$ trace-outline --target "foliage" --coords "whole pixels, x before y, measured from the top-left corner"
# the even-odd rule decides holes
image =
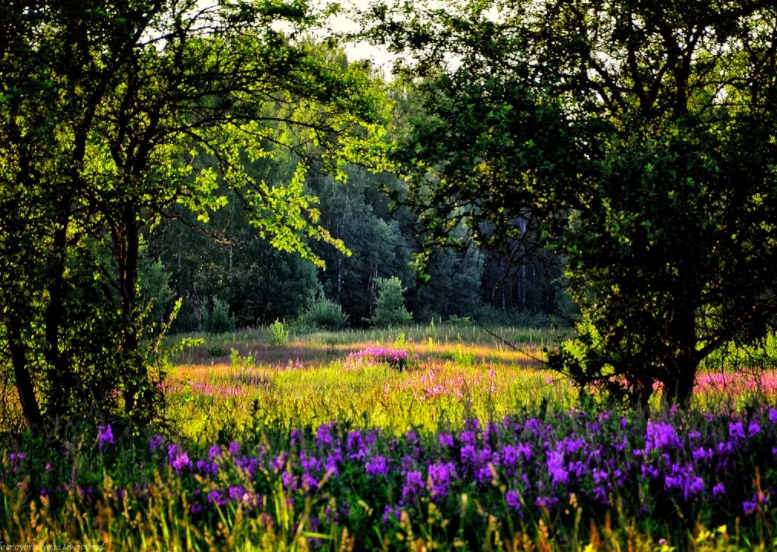
[[[344,314],[341,306],[328,299],[321,293],[314,303],[300,316],[299,321],[303,325],[325,330],[332,331],[342,330],[347,325],[348,315]]]
[[[364,13],[365,37],[408,55],[399,68],[408,83],[415,83],[423,106],[393,155],[408,178],[408,189],[394,191],[395,199],[416,209],[430,232],[417,262],[423,266],[432,250],[440,246],[467,247],[470,239],[489,249],[514,251],[523,259],[540,237],[566,262],[566,279],[572,296],[602,339],[596,342],[581,331],[581,358],[560,351],[552,357],[553,366],[585,384],[599,381],[617,395],[644,404],[658,380],[668,401],[688,401],[698,366],[709,355],[727,344],[755,344],[775,325],[775,197],[777,75],[772,38],[777,12],[772,4],[731,1],[719,3],[558,0],[549,2],[452,1],[432,10],[422,3],[376,4]],[[464,236],[456,233],[463,225],[470,231]],[[446,55],[458,61],[446,65]]]
[[[157,304],[150,312],[143,303],[141,261],[147,239],[159,225],[190,211],[202,223],[233,200],[243,209],[251,226],[276,249],[296,253],[316,264],[323,264],[308,242],[320,240],[345,253],[345,247],[321,225],[315,198],[305,189],[304,176],[311,165],[344,179],[342,163],[360,161],[381,168],[380,124],[385,114],[385,100],[365,66],[341,64],[342,54],[302,38],[319,23],[321,15],[304,2],[217,2],[203,10],[195,0],[135,0],[107,5],[99,1],[38,3],[3,10],[0,67],[0,237],[0,333],[2,362],[11,364],[27,424],[38,431],[61,416],[94,409],[111,418],[129,416],[141,425],[149,422],[158,404],[158,334],[149,342],[151,327],[166,291],[159,273]],[[279,149],[292,152],[293,165],[287,178],[268,182],[251,171],[257,160],[271,158]],[[187,304],[185,313],[202,312],[204,295],[200,293]]]
[[[208,355],[212,357],[223,357],[228,355],[230,353],[220,344],[215,344],[207,349]]]
[[[404,306],[403,293],[405,291],[399,278],[394,277],[386,279],[377,279],[378,292],[378,296],[376,300],[375,313],[370,320],[371,324],[379,327],[386,326],[396,326],[405,324],[412,319],[412,315],[408,312]]]
[[[288,344],[289,338],[289,332],[285,328],[283,323],[277,320],[269,326],[270,344],[274,346],[282,346]]]
[[[213,302],[212,313],[208,316],[204,317],[204,328],[206,332],[218,334],[235,331],[235,316],[229,314],[229,306],[226,302],[214,297]]]

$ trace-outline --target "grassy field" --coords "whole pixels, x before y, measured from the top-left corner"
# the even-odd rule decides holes
[[[2,456],[0,542],[105,544],[107,549],[122,550],[769,550],[777,548],[775,493],[777,486],[777,375],[773,372],[751,375],[709,371],[700,376],[690,411],[661,410],[656,398],[649,413],[612,409],[591,389],[583,397],[569,381],[542,368],[543,347],[557,345],[564,332],[510,328],[488,330],[470,326],[417,326],[395,330],[289,334],[287,344],[274,343],[267,329],[203,338],[204,342],[173,356],[164,385],[166,423],[150,433],[137,434],[132,428],[73,423],[72,436],[62,450],[50,450],[30,436],[7,446]]]

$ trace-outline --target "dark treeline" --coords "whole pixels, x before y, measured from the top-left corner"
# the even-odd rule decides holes
[[[403,282],[405,304],[415,322],[425,323],[465,316],[482,323],[549,323],[552,315],[563,320],[574,313],[574,308],[561,287],[562,263],[546,251],[517,265],[506,255],[472,245],[468,251],[441,250],[433,256],[424,282],[412,268],[413,255],[419,250],[419,237],[413,231],[415,219],[408,209],[391,209],[388,198],[379,189],[382,180],[401,185],[394,177],[351,168],[345,185],[324,174],[311,172],[306,179],[310,194],[318,197],[321,221],[334,237],[343,241],[350,255],[321,242],[313,245],[313,250],[327,265],[322,269],[295,253],[279,251],[267,243],[232,199],[228,206],[213,213],[206,224],[184,210],[154,231],[144,252],[140,283],[145,300],[152,303],[154,317],[160,324],[168,318],[178,297],[182,299],[181,309],[171,327],[173,333],[209,330],[208,321],[218,309],[228,308],[229,327],[248,327],[297,318],[317,300],[327,300],[341,306],[350,326],[366,326],[374,313],[379,279],[397,277]],[[255,165],[255,178],[281,182],[291,177],[295,162],[287,155],[273,161],[264,160]]]

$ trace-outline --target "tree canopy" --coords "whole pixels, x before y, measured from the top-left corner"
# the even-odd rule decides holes
[[[342,66],[336,53],[305,38],[321,17],[306,2],[200,2],[193,0],[134,0],[111,2],[14,2],[2,8],[3,40],[0,73],[2,109],[0,155],[0,258],[3,353],[11,360],[26,419],[31,427],[92,405],[107,414],[121,408],[140,422],[152,411],[156,377],[152,371],[155,341],[148,342],[146,309],[139,302],[139,261],[148,233],[165,218],[180,216],[175,206],[183,206],[205,219],[232,197],[246,213],[252,225],[277,249],[297,252],[319,264],[308,240],[321,240],[345,251],[343,244],[320,225],[314,198],[304,190],[304,174],[314,159],[338,176],[341,163],[380,157],[380,143],[376,138],[385,103],[369,72],[357,65]],[[283,148],[294,152],[299,163],[287,181],[267,182],[252,175],[251,165]]]
[[[659,381],[668,400],[686,400],[690,395],[698,365],[726,343],[751,344],[764,337],[775,322],[775,217],[777,213],[775,111],[777,99],[777,11],[771,3],[745,0],[648,2],[640,0],[550,1],[498,1],[447,2],[438,10],[419,3],[374,4],[362,16],[365,37],[405,56],[396,69],[418,88],[424,108],[398,146],[394,157],[407,177],[408,188],[396,197],[418,209],[430,230],[429,251],[441,245],[465,246],[470,240],[493,247],[508,246],[520,257],[531,251],[520,243],[535,234],[566,260],[566,279],[586,318],[577,341],[551,356],[551,363],[583,384],[601,382],[618,395],[645,402]],[[469,234],[458,238],[451,230],[464,221]]]

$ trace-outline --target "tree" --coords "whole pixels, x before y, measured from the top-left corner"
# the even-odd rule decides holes
[[[155,350],[146,348],[147,326],[139,292],[139,260],[144,242],[153,227],[185,205],[203,219],[228,201],[219,186],[232,190],[258,232],[278,249],[297,252],[319,264],[307,240],[322,240],[344,249],[319,223],[314,198],[304,192],[305,160],[320,156],[335,174],[341,162],[380,153],[372,144],[383,102],[368,73],[359,66],[340,67],[337,54],[301,38],[320,18],[302,1],[217,1],[207,6],[195,0],[121,0],[114,2],[21,2],[2,8],[4,53],[0,61],[0,87],[2,94],[0,197],[3,208],[0,237],[0,261],[5,285],[0,295],[3,316],[1,354],[12,366],[28,425],[39,428],[46,421],[96,404],[107,415],[115,415],[120,407],[137,421],[146,421],[153,410],[155,384],[149,360]],[[270,143],[294,151],[302,162],[290,181],[270,184],[251,177],[250,164],[272,153]],[[213,167],[197,167],[197,156],[215,160]],[[118,388],[123,405],[111,398]],[[286,25],[286,34],[276,30],[278,22]]]
[[[572,375],[580,383],[602,382],[615,394],[644,404],[659,380],[669,402],[688,400],[699,362],[727,343],[748,344],[763,338],[776,321],[775,283],[777,200],[775,118],[777,93],[777,8],[766,2],[728,0],[723,2],[615,0],[448,2],[444,9],[431,10],[415,4],[375,5],[363,15],[369,37],[413,58],[398,70],[417,83],[425,109],[394,154],[410,181],[405,201],[418,209],[431,231],[430,246],[463,244],[450,231],[463,220],[471,229],[468,238],[492,248],[520,240],[534,232],[567,261],[567,276],[573,297],[581,304],[586,320],[578,342],[551,355],[551,365]]]
[[[404,305],[403,296],[404,291],[401,280],[395,276],[391,278],[377,278],[378,294],[376,301],[375,314],[370,320],[373,325],[380,326],[394,326],[408,323],[412,318],[412,316],[406,309]]]

